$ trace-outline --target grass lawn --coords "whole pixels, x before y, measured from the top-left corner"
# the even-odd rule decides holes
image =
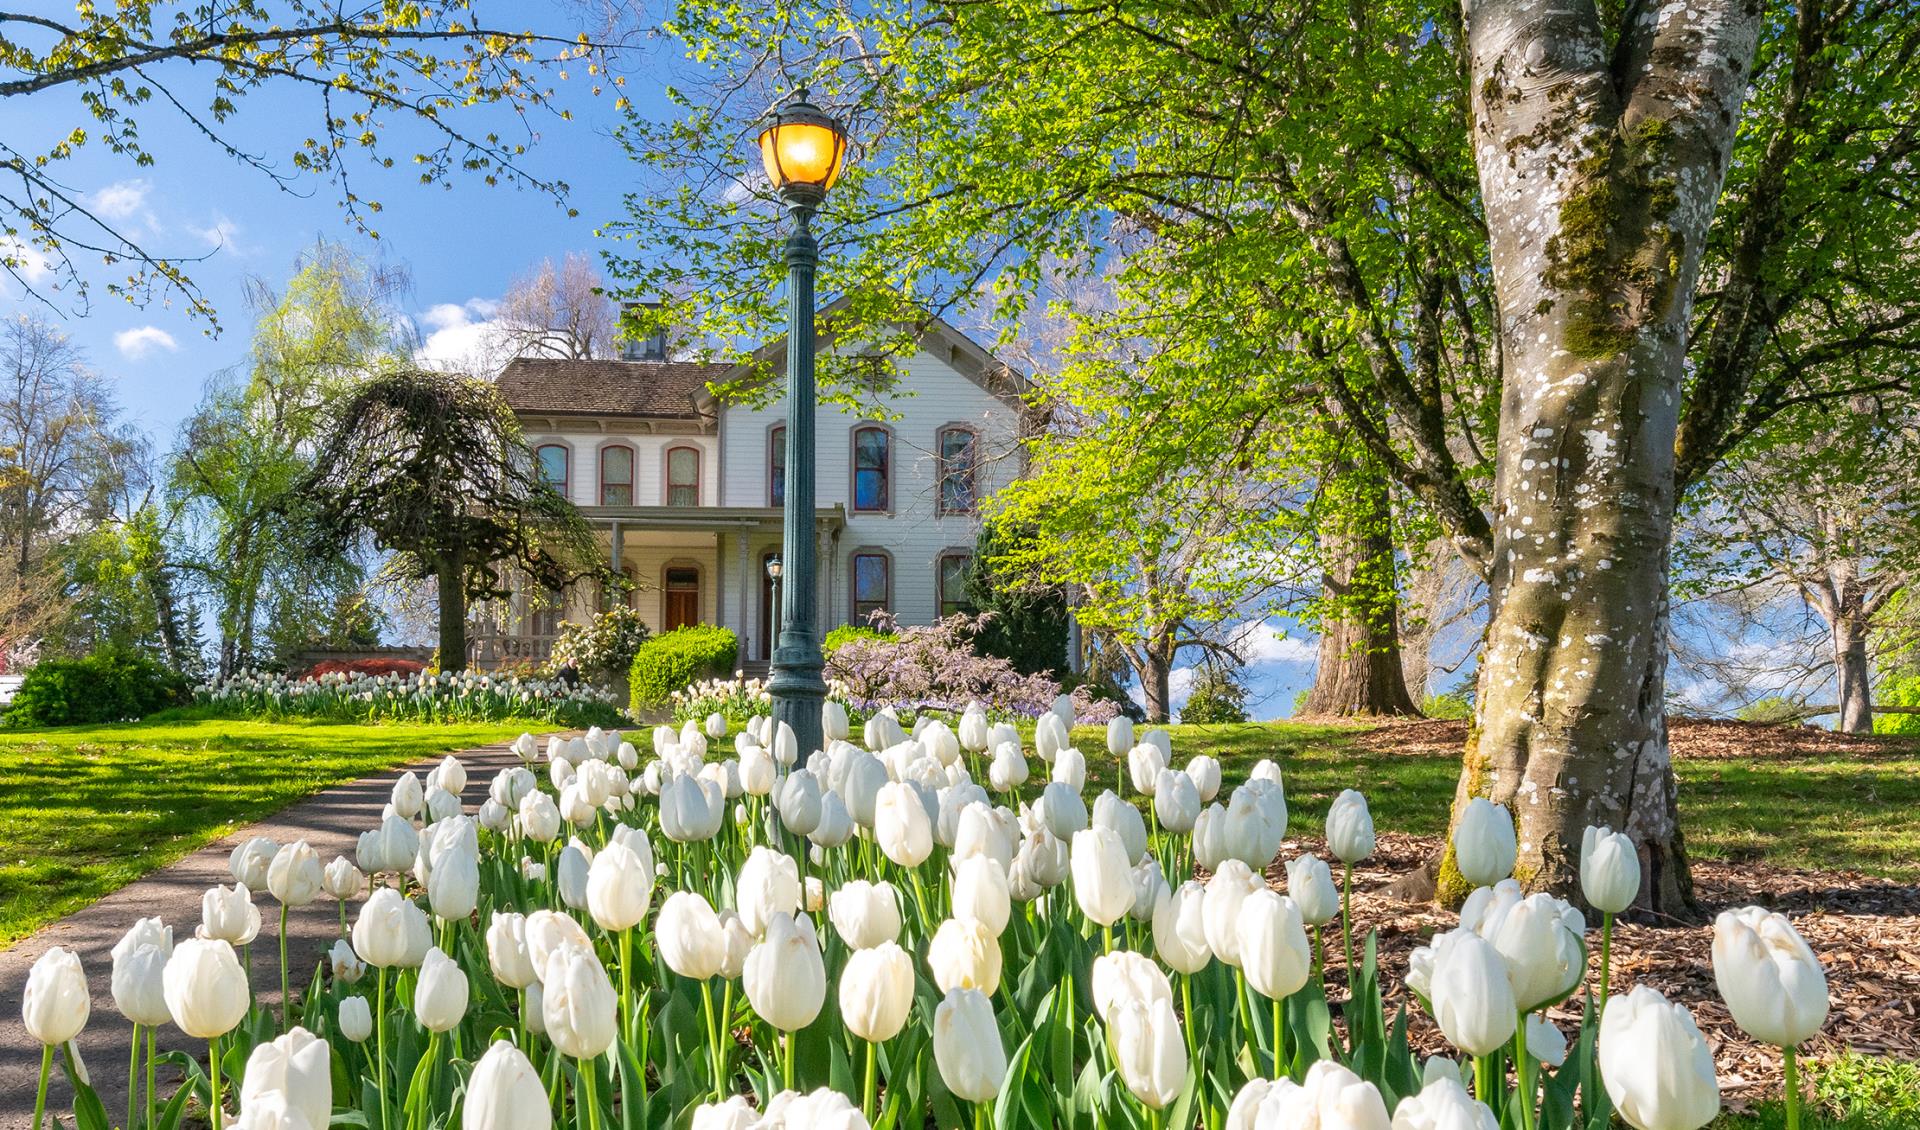
[[[509,723],[445,725],[214,721],[188,721],[0,731],[0,947],[235,829],[271,814],[317,790],[443,751],[508,739],[538,724]]]
[[[1887,737],[1873,750],[1836,751],[1813,744],[1799,752],[1775,742],[1753,757],[1677,758],[1682,819],[1690,853],[1699,858],[1817,869],[1851,869],[1904,882],[1920,882],[1920,741]],[[1443,833],[1458,773],[1458,750],[1375,740],[1362,747],[1353,728],[1264,724],[1171,727],[1176,762],[1206,751],[1223,764],[1223,797],[1262,757],[1278,760],[1285,769],[1291,833],[1319,834],[1326,809],[1341,790],[1354,787],[1366,794],[1378,829],[1437,837]],[[1104,754],[1104,733],[1087,727],[1074,732],[1076,746],[1089,754],[1089,795],[1114,786],[1116,770],[1126,772]]]

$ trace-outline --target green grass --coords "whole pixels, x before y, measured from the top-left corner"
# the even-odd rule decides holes
[[[1881,754],[1851,755],[1822,750],[1801,756],[1776,753],[1754,758],[1679,761],[1682,826],[1693,857],[1801,868],[1850,869],[1905,882],[1920,881],[1920,742],[1890,737]],[[1329,803],[1345,787],[1365,792],[1378,829],[1437,836],[1443,833],[1458,774],[1458,754],[1363,750],[1352,743],[1353,728],[1260,724],[1170,727],[1177,763],[1199,752],[1209,752],[1223,762],[1223,795],[1264,756],[1279,761],[1285,770],[1292,833],[1318,834]],[[1073,734],[1077,746],[1089,755],[1089,790],[1114,787],[1116,764],[1104,754],[1104,734],[1086,727]]]
[[[508,739],[533,726],[517,722],[444,725],[218,721],[138,723],[0,732],[0,946],[10,945],[28,933],[247,823],[262,819],[317,790],[443,751]]]
[[[1807,1100],[1803,1105],[1803,1127],[1807,1130],[1920,1130],[1920,1063],[1846,1051],[1828,1064],[1807,1064]],[[1724,1114],[1709,1126],[1709,1130],[1785,1130],[1786,1114],[1783,1100],[1770,1100],[1746,1115]]]

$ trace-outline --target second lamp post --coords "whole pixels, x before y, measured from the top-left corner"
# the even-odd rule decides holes
[[[788,271],[787,414],[779,640],[772,654],[769,686],[775,720],[792,728],[801,760],[823,746],[822,709],[826,694],[819,629],[815,518],[815,316],[814,279],[819,250],[809,223],[845,164],[848,135],[835,119],[810,102],[804,89],[772,115],[757,140],[766,173],[791,215],[795,226],[784,247]]]

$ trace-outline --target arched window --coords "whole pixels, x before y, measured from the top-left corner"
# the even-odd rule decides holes
[[[877,550],[855,552],[851,558],[851,577],[853,621],[856,625],[867,625],[872,613],[891,610],[891,559],[885,552]]]
[[[783,424],[772,428],[769,433],[769,506],[780,507],[784,505],[784,497],[786,473],[786,429]]]
[[[884,428],[875,426],[857,428],[853,434],[853,510],[858,511],[887,511],[890,507],[891,434]]]
[[[570,449],[563,444],[549,443],[536,447],[536,456],[542,478],[562,496],[569,496],[570,468]]]
[[[938,615],[942,618],[962,613],[970,613],[974,610],[966,595],[967,580],[971,565],[971,556],[965,553],[951,552],[941,556],[937,563],[937,589]]]
[[[700,451],[695,448],[682,446],[669,449],[666,453],[667,505],[678,507],[694,507],[699,505]]]
[[[634,452],[632,448],[623,444],[606,446],[600,450],[600,506],[631,506],[634,501]]]
[[[977,435],[972,429],[963,427],[947,427],[938,432],[938,445],[940,476],[938,501],[941,514],[971,514],[977,507]]]

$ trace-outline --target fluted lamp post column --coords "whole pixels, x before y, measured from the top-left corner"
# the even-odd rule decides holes
[[[810,102],[804,88],[772,115],[757,140],[768,178],[793,217],[794,229],[784,248],[789,273],[786,454],[778,643],[773,652],[769,685],[775,722],[784,722],[793,730],[801,759],[823,746],[822,708],[826,694],[819,628],[815,520],[815,316],[814,281],[819,249],[811,231],[810,221],[845,164],[848,135],[835,119]]]

